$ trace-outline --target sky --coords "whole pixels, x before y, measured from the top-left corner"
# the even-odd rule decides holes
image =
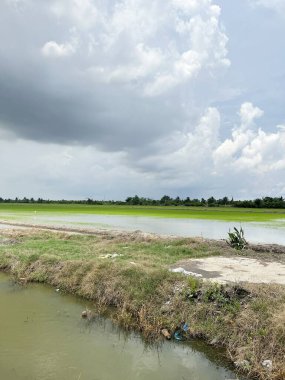
[[[197,198],[230,196],[239,199],[250,199],[265,196],[285,196],[285,4],[284,0],[8,0],[0,0],[0,197],[39,197],[53,199],[122,199],[135,195],[158,198],[164,195]]]

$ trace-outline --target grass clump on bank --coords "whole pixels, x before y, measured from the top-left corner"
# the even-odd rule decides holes
[[[193,239],[160,238],[156,236],[136,233],[99,233],[95,235],[86,235],[33,231],[22,231],[15,233],[3,232],[0,241],[0,269],[9,272],[17,278],[23,278],[27,280],[48,283],[60,289],[95,301],[99,310],[103,311],[111,306],[115,308],[112,318],[125,328],[140,330],[145,338],[151,340],[161,337],[161,329],[166,328],[171,332],[183,321],[187,321],[190,327],[187,338],[202,338],[208,342],[227,349],[228,357],[238,364],[240,370],[255,378],[280,380],[285,378],[284,350],[285,342],[284,318],[285,314],[285,288],[277,285],[219,285],[171,272],[167,269],[179,260],[223,254],[235,254],[234,250],[224,244]],[[272,360],[273,366],[271,371],[262,366],[263,360]]]

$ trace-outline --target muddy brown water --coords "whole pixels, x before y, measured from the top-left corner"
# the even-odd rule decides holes
[[[23,287],[14,284],[6,274],[0,273],[0,379],[19,380],[129,380],[137,379],[142,380],[213,380],[236,379],[235,375],[220,362],[221,358],[214,350],[199,343],[188,344],[180,342],[165,342],[159,347],[146,347],[139,334],[128,334],[117,328],[107,319],[97,318],[91,323],[81,318],[81,311],[91,305],[84,301],[71,295],[64,295],[52,288],[44,285],[34,284]]]

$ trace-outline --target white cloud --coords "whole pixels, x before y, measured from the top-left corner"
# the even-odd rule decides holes
[[[109,83],[120,83],[130,85],[147,96],[155,96],[163,94],[179,85],[186,84],[196,78],[204,70],[209,72],[229,66],[230,62],[227,56],[227,38],[220,23],[220,8],[210,0],[197,1],[159,0],[155,2],[148,0],[126,0],[116,1],[113,5],[87,0],[82,1],[76,0],[68,1],[52,1],[51,10],[60,20],[74,27],[80,40],[80,48],[78,52],[78,57],[82,63],[81,71],[91,76],[93,81]],[[50,41],[43,51],[47,54],[62,56],[74,53],[71,45],[60,45]],[[88,64],[79,57],[89,56]]]
[[[240,127],[233,129],[231,138],[226,140],[213,152],[213,156],[217,171],[223,172],[224,170],[242,171],[258,174],[265,173],[269,174],[273,171],[278,171],[284,169],[285,151],[285,130],[279,127],[275,133],[267,133],[260,128],[256,131],[255,129],[254,120],[262,116],[264,112],[257,107],[255,107],[250,103],[243,103],[239,112],[241,120]]]
[[[49,57],[65,57],[71,55],[75,53],[75,49],[73,45],[71,43],[59,44],[54,41],[50,41],[45,43],[41,50],[43,55]]]
[[[248,145],[244,147],[240,155],[237,159],[233,164],[240,170],[246,169],[244,170],[250,169],[258,173],[267,173],[269,174],[273,171],[285,170],[284,162],[285,158],[285,132],[279,131],[275,133],[271,133],[267,134],[262,130],[260,128]]]
[[[284,16],[285,16],[285,4],[284,0],[249,0],[252,5],[255,6],[261,6],[266,8],[271,9]]]
[[[252,103],[248,102],[246,102],[241,105],[241,106],[239,114],[241,119],[241,125],[245,128],[250,126],[254,123],[255,119],[257,119],[263,116],[264,112],[260,108],[256,107],[254,107]]]
[[[255,119],[262,117],[263,111],[257,107],[254,107],[252,103],[246,102],[241,105],[239,113],[241,123],[239,127],[232,130],[232,134],[231,138],[227,139],[221,143],[219,147],[214,151],[213,156],[216,166],[224,165],[228,165],[233,158],[242,150],[247,148],[250,142],[254,137],[254,132],[249,128],[255,125],[254,124]],[[246,162],[246,160],[251,167],[255,163],[252,161],[247,161],[246,157],[244,160],[240,157],[240,162],[242,161]]]
[[[145,88],[145,93],[150,96],[154,95],[158,95],[180,84],[186,83],[196,78],[203,69],[210,71],[217,68],[227,67],[231,64],[227,56],[227,51],[226,47],[228,40],[227,36],[223,32],[219,23],[220,9],[217,5],[213,5],[211,1],[188,1],[184,2],[177,0],[173,2],[175,12],[182,11],[182,15],[176,13],[175,26],[175,32],[188,42],[183,50],[177,49],[171,57],[167,57],[167,64]]]
[[[143,43],[140,43],[133,47],[132,56],[132,60],[124,64],[111,68],[107,68],[103,66],[91,67],[88,71],[91,75],[94,78],[98,81],[106,83],[128,83],[145,77],[151,74],[159,67],[161,63],[164,58],[161,53],[159,49],[152,49],[143,45]]]

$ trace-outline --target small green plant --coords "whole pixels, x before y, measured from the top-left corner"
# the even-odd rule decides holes
[[[199,288],[201,284],[201,280],[198,279],[194,277],[190,276],[188,279],[189,289],[190,287],[191,292],[196,292]]]
[[[243,250],[247,245],[248,244],[244,237],[244,232],[241,226],[240,230],[239,230],[235,227],[234,226],[234,230],[232,233],[229,229],[228,238],[229,236],[229,240],[227,240],[227,243],[232,247],[238,250]]]

